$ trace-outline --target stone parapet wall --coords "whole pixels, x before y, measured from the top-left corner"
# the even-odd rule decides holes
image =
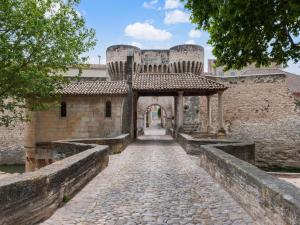
[[[98,145],[105,145],[110,146],[108,150],[109,154],[115,154],[120,153],[132,142],[130,134],[124,134],[119,136],[111,138],[102,138],[80,139],[74,139],[64,140],[49,142],[41,142],[36,144],[36,152],[35,156],[36,162],[36,168],[41,168],[56,161],[58,161],[84,151],[90,148],[95,147]]]
[[[199,155],[203,154],[202,150],[202,146],[209,145],[219,146],[218,147],[218,148],[231,155],[232,155],[237,158],[252,164],[255,164],[255,145],[252,143],[242,143],[238,142],[228,139],[222,139],[200,138],[194,138],[189,135],[181,133],[179,133],[176,139],[180,145],[184,148],[187,153],[193,155]]]
[[[208,77],[222,83],[230,88],[224,92],[223,98],[225,127],[227,132],[227,136],[233,140],[245,142],[255,142],[256,146],[256,162],[258,166],[273,167],[296,167],[300,168],[300,137],[299,133],[300,127],[300,108],[297,109],[294,97],[288,89],[285,74],[275,74],[273,75],[262,75],[219,78],[215,77]],[[212,96],[211,100],[212,108],[212,125],[215,132],[218,127],[217,114],[217,96]],[[201,103],[200,116],[203,123],[203,131],[205,131],[207,124],[207,116],[206,97],[201,97]]]
[[[12,177],[4,178],[0,180],[0,224],[10,225],[14,225],[18,224],[27,225],[35,224],[42,221],[51,216],[52,213],[67,200],[76,194],[80,190],[94,177],[108,165],[108,155],[109,151],[107,146],[95,146],[87,145],[88,149],[72,156],[63,159],[34,172],[26,173]],[[72,142],[73,146],[78,145]]]
[[[228,154],[216,147],[212,146],[202,146],[203,152],[199,157],[201,166],[205,168],[207,172],[219,182],[243,207],[259,224],[270,225],[274,225],[299,224],[300,218],[300,190],[296,187],[284,181],[282,181],[251,165]]]
[[[225,152],[233,146],[238,147],[238,144],[226,143],[223,144],[194,146],[194,152],[197,151],[199,159],[199,164],[232,195],[255,220],[258,224],[271,225],[295,225],[299,224],[300,218],[300,189],[284,181],[282,181],[272,176],[252,165]],[[179,135],[179,142],[185,149],[184,141],[186,145],[192,138],[186,135]],[[188,147],[193,148],[190,144]]]
[[[81,139],[69,140],[69,142],[76,142],[88,144],[107,145],[109,146],[109,154],[116,154],[120,153],[131,143],[132,139],[130,135],[128,134],[123,134],[118,136],[110,138],[99,138],[85,139]]]

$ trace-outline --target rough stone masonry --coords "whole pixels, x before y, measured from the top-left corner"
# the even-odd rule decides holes
[[[246,76],[222,78],[213,78],[229,87],[229,88],[224,94],[224,118],[229,138],[240,141],[246,141],[255,142],[256,146],[256,165],[270,167],[300,167],[300,110],[296,107],[294,97],[288,89],[286,82],[286,75],[282,74],[276,74],[272,75],[266,75]],[[204,121],[204,128],[207,123],[206,116],[206,97],[201,97],[201,121]],[[213,110],[213,125],[216,129],[217,123],[216,119],[217,111]],[[212,104],[217,106],[217,99],[212,97]],[[217,109],[214,105],[212,108]]]

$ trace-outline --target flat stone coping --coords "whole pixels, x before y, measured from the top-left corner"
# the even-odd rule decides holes
[[[240,143],[240,142],[228,139],[223,138],[217,139],[219,138],[195,138],[190,135],[182,133],[178,134],[181,135],[187,140],[191,142],[197,142],[201,141],[208,142],[216,143],[214,142],[223,143]]]
[[[118,136],[114,137],[100,138],[88,138],[74,139],[70,139],[54,141],[54,143],[57,142],[59,143],[64,142],[72,142],[70,143],[75,142],[80,143],[82,141],[97,141],[101,140],[99,141],[106,140],[122,140],[129,137],[131,135],[127,133],[128,134],[122,134]]]
[[[1,179],[0,182],[0,188],[3,186],[9,185],[18,182],[20,182],[32,180],[39,178],[40,179],[43,177],[49,176],[53,175],[66,168],[70,167],[80,161],[83,160],[90,155],[102,151],[107,151],[108,146],[102,145],[97,145],[87,144],[93,148],[89,149],[88,149],[72,156],[66,157],[65,159],[57,161],[53,163],[42,168],[32,172],[28,172],[16,175],[17,176],[10,176],[6,178]],[[87,146],[88,145],[84,144],[78,143],[78,144]]]

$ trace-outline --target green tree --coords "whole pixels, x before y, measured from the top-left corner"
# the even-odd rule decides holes
[[[61,74],[67,70],[68,66],[73,65],[80,67],[87,59],[82,55],[95,45],[95,30],[86,28],[84,18],[75,10],[80,0],[1,0],[0,7],[0,126],[6,126],[11,125],[15,122],[27,120],[26,108],[34,111],[48,107],[47,102],[51,101],[56,97],[55,93],[67,82]]]
[[[209,43],[213,48],[213,53],[217,58],[217,65],[225,65],[225,70],[230,68],[239,69],[248,64],[254,63],[258,66],[268,66],[272,61],[285,66],[290,59],[297,63],[300,57],[300,41],[299,37],[300,29],[300,0],[186,0],[186,8],[191,10],[191,19],[193,23],[197,24],[198,28],[208,31],[210,35]]]

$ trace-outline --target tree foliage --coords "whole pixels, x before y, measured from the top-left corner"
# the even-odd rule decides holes
[[[210,36],[209,44],[213,46],[213,53],[217,58],[217,65],[225,65],[225,70],[230,68],[239,69],[248,64],[254,63],[258,66],[266,66],[273,62],[280,64],[286,65],[289,60],[293,60],[296,64],[300,58],[300,40],[299,36],[300,30],[300,0],[187,0],[185,5],[187,9],[191,10],[191,21],[197,25],[199,29],[203,29],[209,32]]]
[[[39,110],[48,106],[47,103],[55,97],[55,94],[67,81],[60,75],[67,70],[68,66],[73,65],[81,66],[87,58],[81,56],[95,45],[95,34],[94,30],[86,28],[85,22],[83,18],[76,9],[79,0],[1,0],[0,9],[0,125],[10,125],[18,121],[26,120],[26,108],[33,110]]]

